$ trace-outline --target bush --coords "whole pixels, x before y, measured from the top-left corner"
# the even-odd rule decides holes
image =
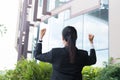
[[[8,70],[5,75],[3,79],[1,80],[49,80],[50,78],[51,73],[52,71],[51,72],[52,68],[51,65],[47,63],[41,63],[43,62],[38,63],[37,64],[35,60],[31,61],[29,61],[24,59],[19,61],[18,62],[15,69],[13,70]]]
[[[109,65],[101,70],[99,74],[96,79],[97,80],[120,80],[120,64],[113,64]]]
[[[25,59],[21,59],[23,60],[18,61],[14,70],[2,71],[0,71],[0,80],[50,80],[50,78],[52,70],[52,65],[48,63],[42,62],[36,63],[36,61],[34,60],[29,61]],[[83,76],[83,80],[120,80],[120,64],[109,64],[111,65],[106,66],[108,67],[100,68],[89,66],[84,67],[82,71]]]
[[[5,73],[5,71],[0,71],[0,80],[3,80]]]
[[[0,80],[3,80],[3,76],[4,75],[0,74]]]
[[[51,75],[52,71],[52,65],[48,63],[42,62],[39,63],[39,64],[41,71],[42,76],[41,74],[42,80],[50,80]]]
[[[95,80],[96,76],[98,76],[98,74],[101,69],[101,68],[94,67],[90,66],[87,66],[83,68],[82,72],[83,76],[83,80]]]

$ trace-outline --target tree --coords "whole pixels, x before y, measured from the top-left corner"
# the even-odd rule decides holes
[[[0,24],[0,36],[3,36],[7,31],[6,25],[5,27],[3,24]]]

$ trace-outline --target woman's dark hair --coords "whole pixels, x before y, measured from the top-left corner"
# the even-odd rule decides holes
[[[67,40],[68,46],[69,55],[70,59],[70,63],[74,63],[75,56],[76,54],[76,42],[77,36],[77,32],[75,28],[71,26],[67,26],[63,29],[62,34],[63,38],[66,42]]]

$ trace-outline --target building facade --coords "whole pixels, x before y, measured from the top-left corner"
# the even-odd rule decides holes
[[[114,15],[110,15],[112,10],[111,6],[112,7],[114,7],[110,1],[108,3],[108,0],[83,0],[84,1],[78,0],[19,0],[20,2],[20,7],[19,11],[18,26],[16,40],[16,47],[18,51],[18,60],[23,56],[26,58],[33,58],[32,54],[34,49],[34,46],[38,38],[40,29],[45,28],[47,29],[47,31],[43,41],[44,48],[43,46],[43,52],[49,51],[51,48],[56,47],[63,47],[62,42],[61,36],[61,32],[64,27],[68,25],[74,26],[77,30],[78,32],[77,47],[81,49],[84,49],[89,51],[90,48],[88,39],[88,34],[91,33],[95,35],[95,38],[94,43],[97,54],[97,65],[100,66],[104,64],[102,63],[108,63],[108,59],[111,57],[115,57],[116,58],[115,54],[113,55],[112,53],[116,51],[116,49],[113,49],[113,44],[110,42],[114,41],[111,35],[113,35],[113,33],[115,29],[110,30],[113,24],[111,25],[112,21],[110,19]],[[111,11],[109,8],[110,5]],[[109,23],[110,21],[111,21],[111,23]],[[117,53],[118,54],[119,50]]]

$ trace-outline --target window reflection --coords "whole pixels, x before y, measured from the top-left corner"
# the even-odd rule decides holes
[[[72,0],[46,0],[47,3],[46,7],[47,5],[47,10],[50,11],[66,3]],[[39,0],[39,6],[42,7],[43,5],[43,3],[45,0]]]

